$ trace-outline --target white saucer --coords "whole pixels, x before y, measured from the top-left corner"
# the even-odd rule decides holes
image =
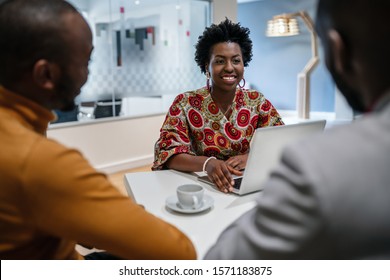
[[[184,213],[198,213],[206,210],[213,206],[214,201],[213,198],[207,195],[204,195],[201,207],[195,209],[191,208],[185,209],[180,207],[179,203],[178,205],[178,200],[176,195],[175,195],[168,197],[166,200],[166,206],[170,209],[177,212]]]

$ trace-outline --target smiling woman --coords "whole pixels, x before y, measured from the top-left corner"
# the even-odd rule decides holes
[[[191,172],[203,171],[207,173],[211,181],[215,183],[221,191],[228,192],[232,190],[233,184],[232,175],[242,175],[241,170],[245,167],[249,150],[249,146],[255,130],[260,127],[283,125],[280,115],[270,102],[260,92],[244,88],[245,83],[244,74],[244,67],[248,65],[252,57],[252,42],[249,36],[249,30],[238,23],[234,23],[227,19],[218,25],[214,24],[206,28],[196,44],[195,60],[200,68],[201,72],[206,74],[206,86],[192,91],[188,91],[177,96],[168,111],[166,118],[160,131],[160,136],[155,145],[155,158],[153,169],[157,170],[167,168]]]

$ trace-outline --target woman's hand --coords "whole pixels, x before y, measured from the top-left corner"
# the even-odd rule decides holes
[[[209,178],[217,187],[220,191],[227,193],[232,191],[233,190],[234,182],[233,178],[232,178],[230,169],[233,169],[227,165],[224,161],[216,159],[210,159],[207,163],[205,169]]]
[[[243,174],[242,170],[246,167],[248,156],[248,152],[247,154],[234,156],[225,161],[220,160],[216,159],[211,159],[207,164],[205,169],[206,169],[209,179],[217,186],[220,191],[227,193],[233,191],[234,181],[231,174],[238,176],[242,176]]]
[[[226,163],[231,174],[237,175],[238,176],[242,176],[243,174],[243,172],[241,170],[245,169],[248,157],[248,153],[245,153],[247,154],[234,156],[231,157],[227,160],[224,162]]]

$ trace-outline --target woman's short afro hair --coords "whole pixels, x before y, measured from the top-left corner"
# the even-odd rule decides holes
[[[214,24],[206,28],[202,35],[198,37],[198,41],[194,48],[196,48],[195,55],[195,60],[198,65],[201,69],[201,73],[206,73],[206,64],[210,58],[210,53],[211,49],[215,44],[223,42],[232,42],[236,43],[240,46],[243,57],[243,61],[245,68],[252,59],[252,42],[249,36],[249,29],[241,26],[240,23],[234,23],[227,18],[218,25]]]

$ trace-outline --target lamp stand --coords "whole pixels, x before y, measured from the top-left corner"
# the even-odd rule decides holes
[[[307,73],[302,72],[298,74],[297,83],[297,95],[296,106],[297,108],[298,118],[309,119],[310,117],[310,80],[307,74]]]
[[[297,106],[298,118],[309,119],[310,117],[310,75],[313,70],[319,62],[317,38],[313,22],[305,11],[301,11],[295,14],[302,18],[304,22],[307,26],[311,34],[311,44],[312,56],[308,63],[307,63],[302,71],[298,74],[297,87]]]

